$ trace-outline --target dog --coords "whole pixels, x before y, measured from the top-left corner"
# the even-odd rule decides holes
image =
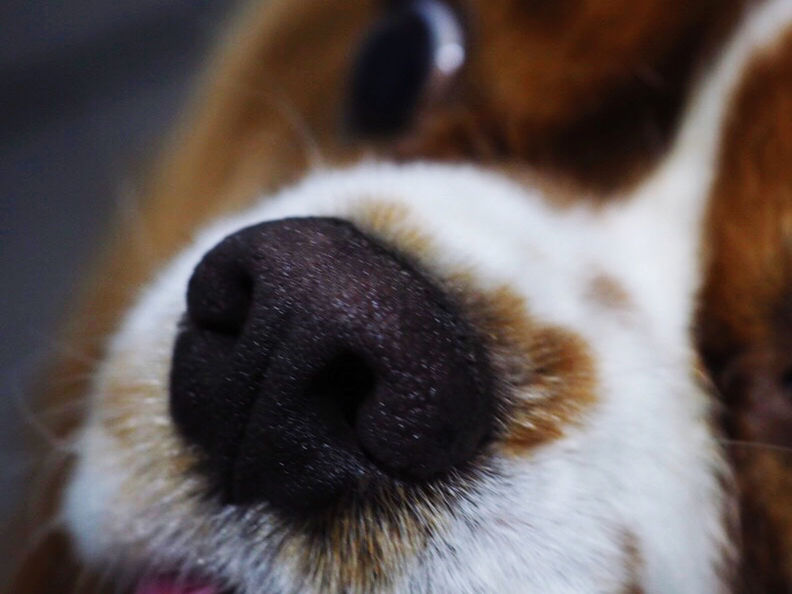
[[[247,8],[222,43],[193,109],[154,172],[137,214],[124,224],[65,332],[76,358],[63,357],[54,367],[43,405],[88,402],[82,419],[55,427],[73,454],[48,486],[40,523],[11,590],[15,592],[255,593],[344,592],[740,593],[792,591],[792,373],[789,359],[792,277],[792,3],[788,0],[599,1],[273,0]]]

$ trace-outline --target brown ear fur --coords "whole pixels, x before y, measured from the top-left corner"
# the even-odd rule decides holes
[[[745,555],[741,574],[745,579],[744,592],[787,592],[792,590],[792,378],[792,177],[792,31],[778,45],[755,60],[736,95],[725,128],[720,158],[720,170],[711,199],[706,246],[711,255],[699,313],[699,344],[725,402],[728,447],[736,469],[742,500],[742,537]]]

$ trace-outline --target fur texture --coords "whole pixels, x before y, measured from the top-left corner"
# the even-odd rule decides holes
[[[161,164],[139,215],[126,225],[66,332],[72,344],[99,364],[62,360],[52,375],[90,377],[70,390],[48,388],[48,398],[65,401],[87,395],[90,410],[80,424],[66,423],[55,431],[76,435],[74,465],[45,509],[69,535],[77,556],[88,569],[71,578],[61,538],[47,539],[22,568],[14,592],[44,592],[55,578],[80,591],[133,587],[145,575],[183,575],[242,593],[352,591],[479,592],[781,592],[792,589],[789,434],[792,428],[787,354],[790,178],[784,167],[789,146],[792,1],[691,3],[672,11],[663,1],[450,3],[467,34],[467,62],[458,76],[435,86],[402,136],[375,142],[346,142],[336,126],[353,52],[377,13],[367,2],[281,2],[252,7],[210,73],[209,91]],[[187,281],[198,260],[222,238],[247,225],[288,216],[340,216],[411,260],[452,297],[486,341],[498,379],[502,424],[468,471],[417,489],[390,490],[377,501],[299,521],[267,506],[229,507],[214,497],[196,466],[200,456],[181,439],[168,413],[168,374]]]

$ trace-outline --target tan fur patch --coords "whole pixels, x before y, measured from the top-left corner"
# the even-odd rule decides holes
[[[527,310],[524,300],[506,286],[494,292],[482,294],[467,290],[468,297],[464,307],[489,348],[497,376],[501,380],[508,403],[505,413],[504,426],[498,447],[510,455],[524,455],[533,447],[562,436],[565,427],[579,419],[584,410],[596,401],[596,372],[594,362],[583,339],[569,330],[541,324],[532,319]]]
[[[411,259],[425,265],[431,265],[431,257],[435,252],[431,237],[410,221],[410,212],[407,206],[396,201],[373,197],[360,199],[356,204],[352,212],[348,214],[348,219],[356,224],[363,231],[389,244]]]
[[[642,577],[644,572],[645,564],[638,542],[637,537],[632,532],[626,531],[623,538],[622,547],[626,560],[626,570],[629,577],[629,584],[622,590],[622,594],[644,594],[644,590],[641,584],[643,581]]]
[[[442,529],[444,510],[439,492],[409,493],[403,488],[389,493],[383,493],[374,504],[356,505],[341,511],[333,511],[325,518],[316,518],[297,527],[297,536],[290,537],[281,553],[284,562],[293,564],[296,553],[299,573],[309,577],[317,591],[338,592],[344,591],[357,592],[388,591],[399,578],[404,567],[423,548],[432,534]]]
[[[620,285],[616,279],[604,274],[598,274],[591,280],[588,293],[591,298],[596,302],[607,308],[617,310],[628,310],[632,305],[630,297],[624,287]]]

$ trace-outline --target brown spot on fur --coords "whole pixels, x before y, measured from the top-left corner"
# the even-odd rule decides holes
[[[792,119],[792,32],[775,45],[755,58],[732,103],[724,132],[719,173],[712,193],[705,247],[710,257],[698,318],[698,340],[705,360],[724,399],[727,445],[736,471],[741,500],[743,562],[739,572],[741,592],[792,592],[792,456],[788,437],[792,432],[792,401],[789,397],[789,371],[792,367],[792,249]]]
[[[481,293],[467,288],[461,294],[470,319],[485,339],[498,377],[502,382],[504,397],[508,402],[504,416],[504,426],[498,447],[510,455],[523,455],[533,447],[562,436],[564,427],[579,419],[584,410],[595,401],[596,376],[595,365],[584,340],[568,330],[538,323],[527,312],[524,300],[506,286],[492,293]]]
[[[622,547],[625,556],[626,574],[627,572],[629,582],[622,591],[622,594],[644,594],[644,590],[642,586],[642,577],[645,567],[645,563],[635,534],[629,531],[625,531],[623,538]]]
[[[604,274],[597,274],[591,281],[589,287],[589,295],[598,303],[610,309],[619,310],[628,310],[631,306],[631,301],[629,295],[622,285],[620,285],[616,279]]]

